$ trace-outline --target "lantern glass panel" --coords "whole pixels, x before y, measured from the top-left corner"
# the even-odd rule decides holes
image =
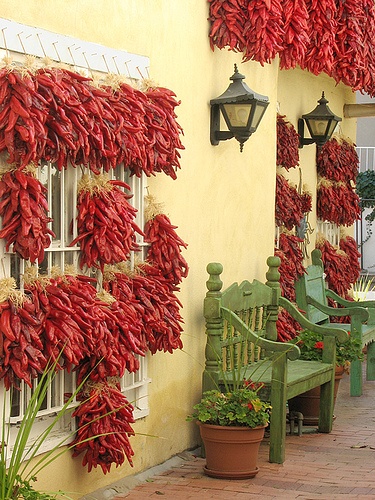
[[[328,123],[327,120],[310,119],[309,122],[312,137],[313,136],[318,136],[322,137],[325,136],[327,128]]]
[[[337,122],[334,120],[333,119],[329,125],[328,134],[327,134],[329,139],[332,135],[337,125]]]
[[[251,129],[255,131],[257,128],[262,118],[267,106],[259,105],[259,104],[255,107],[254,116],[252,121],[252,125]]]
[[[252,104],[230,103],[232,104],[225,104],[223,105],[225,112],[224,117],[225,113],[230,123],[227,123],[228,127],[234,127],[232,128],[243,127],[247,127],[248,122],[252,107]]]

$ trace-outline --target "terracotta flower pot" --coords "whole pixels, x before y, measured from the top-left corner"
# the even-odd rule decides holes
[[[204,468],[204,473],[209,476],[218,478],[237,479],[254,477],[258,472],[257,461],[260,444],[263,439],[266,426],[253,428],[245,427],[240,427],[222,426],[198,423],[202,440],[204,444],[206,456],[206,465]]]
[[[312,426],[318,425],[319,421],[320,401],[320,387],[317,387],[297,396],[288,401],[289,411],[301,412],[303,416],[303,425]],[[344,371],[344,367],[336,367],[335,375],[334,398],[335,403],[340,381],[342,378]]]

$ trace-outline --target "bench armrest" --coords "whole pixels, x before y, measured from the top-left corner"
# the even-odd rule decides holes
[[[305,329],[311,331],[315,333],[320,333],[324,335],[328,335],[336,337],[340,343],[345,343],[348,339],[348,334],[346,330],[338,328],[333,328],[329,326],[319,325],[311,322],[301,313],[298,310],[290,301],[283,297],[280,297],[279,303],[301,326]],[[335,310],[335,308],[329,308]]]
[[[367,321],[369,316],[368,311],[363,307],[357,306],[337,308],[324,305],[307,295],[306,299],[308,304],[310,304],[317,308],[317,309],[330,316],[340,316],[338,317],[347,316],[354,316],[362,323]]]
[[[256,345],[268,351],[278,353],[285,353],[288,359],[293,360],[298,359],[300,355],[300,349],[295,345],[274,341],[272,341],[260,336],[246,325],[234,312],[229,309],[222,307],[221,309],[223,318],[227,320],[230,325],[237,330],[244,339],[247,339]]]
[[[326,296],[334,300],[341,305],[345,307],[351,308],[355,307],[370,308],[375,308],[375,301],[371,300],[357,301],[352,301],[344,299],[336,293],[334,291],[327,289],[326,292]]]

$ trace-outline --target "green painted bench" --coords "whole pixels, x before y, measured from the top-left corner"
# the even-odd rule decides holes
[[[312,264],[308,266],[305,274],[295,283],[296,301],[299,308],[305,312],[307,318],[315,324],[328,325],[334,328],[346,328],[354,336],[360,338],[363,347],[367,346],[367,353],[366,376],[367,380],[375,380],[375,301],[349,301],[344,299],[331,290],[328,289],[324,278],[324,267],[319,249],[314,249],[311,254]],[[362,394],[363,377],[362,372],[362,360],[352,361],[350,368],[350,396],[358,396]],[[340,317],[349,316],[351,321],[347,324],[329,322],[332,316]],[[329,297],[342,307],[335,308],[327,306]]]
[[[227,386],[232,387],[236,380],[248,379],[266,384],[260,395],[262,399],[270,401],[272,406],[270,429],[270,440],[269,461],[276,463],[283,463],[285,458],[286,423],[287,419],[287,400],[314,387],[321,386],[321,399],[319,423],[319,432],[328,433],[332,431],[336,342],[336,338],[345,343],[348,337],[347,331],[313,324],[295,308],[293,304],[281,296],[278,268],[280,264],[279,257],[269,257],[267,261],[268,268],[266,285],[256,280],[252,282],[244,281],[239,285],[235,283],[223,290],[220,276],[224,267],[218,263],[210,263],[207,267],[209,276],[204,304],[204,313],[206,324],[205,368],[203,374],[203,392],[219,388],[224,391]],[[280,307],[284,308],[305,328],[324,334],[323,362],[315,361],[305,361],[298,359],[300,354],[299,348],[293,344],[278,342],[276,324]]]

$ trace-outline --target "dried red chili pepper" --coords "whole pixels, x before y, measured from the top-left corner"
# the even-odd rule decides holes
[[[281,309],[279,313],[278,318],[276,323],[277,333],[278,335],[277,340],[280,342],[287,342],[297,337],[302,330],[301,326],[285,309]]]
[[[181,304],[174,292],[174,286],[162,276],[160,269],[146,263],[141,265],[132,273],[113,270],[109,272],[105,269],[103,287],[120,301],[126,301],[130,299],[129,303],[138,312],[142,326],[142,337],[140,341],[143,349],[145,345],[153,355],[156,351],[172,352],[176,349],[181,349],[183,344],[181,338],[182,329],[181,325],[183,321],[180,313]]]
[[[210,30],[209,33],[211,50],[214,50],[215,46],[221,49],[226,47],[236,52],[243,52],[246,42],[243,34],[244,24],[247,14],[247,8],[248,0],[208,0],[210,4],[209,11]]]
[[[293,227],[299,225],[304,213],[302,205],[302,200],[296,188],[288,183],[288,181],[280,174],[276,174],[276,193],[275,216],[276,224],[280,226],[284,225],[289,230],[293,229]]]
[[[34,177],[35,167],[31,166],[26,170],[10,170],[1,176],[0,185],[0,215],[2,219],[2,229],[0,233],[0,238],[6,239],[6,248],[8,252],[12,244],[13,251],[22,258],[28,260],[32,263],[43,261],[45,249],[51,245],[51,236],[55,236],[48,224],[53,220],[47,216],[48,204],[45,197],[47,189]]]
[[[375,32],[375,8],[372,0],[363,0],[356,2],[352,0],[338,3],[338,35],[336,39],[337,52],[335,54],[335,62],[332,75],[337,82],[342,82],[346,85],[350,86],[353,90],[360,90],[366,92],[373,97],[374,93],[374,73],[375,63],[373,49],[373,43]]]
[[[159,268],[164,278],[173,284],[178,285],[188,274],[188,265],[181,253],[181,247],[187,248],[187,244],[179,237],[175,231],[178,227],[172,225],[169,218],[164,214],[157,214],[146,223],[145,228],[145,236],[144,241],[150,245],[147,251],[147,260],[154,266]]]
[[[283,44],[284,30],[282,14],[282,8],[280,0],[253,0],[248,2],[247,7],[247,15],[244,26],[243,36],[245,40],[245,46],[243,52],[243,61],[255,60],[259,62],[262,66],[266,63],[270,63],[283,48]]]
[[[361,255],[358,249],[357,241],[351,236],[348,235],[340,239],[339,244],[340,249],[345,252],[348,257],[349,263],[349,267],[348,271],[349,273],[348,280],[352,285],[359,279],[361,271],[360,260]]]
[[[111,181],[105,174],[91,178],[84,175],[79,185],[77,225],[78,236],[71,242],[70,246],[80,243],[80,264],[81,270],[84,266],[102,268],[106,264],[112,264],[128,260],[131,251],[140,250],[136,240],[136,233],[143,234],[142,230],[135,224],[136,209],[127,201],[132,197],[119,188],[130,190],[130,186],[120,181]]]
[[[280,283],[282,296],[293,302],[295,299],[295,281],[306,272],[306,271],[303,265],[303,254],[299,245],[304,241],[302,239],[294,235],[285,233],[281,233],[279,239],[278,246],[273,253],[281,259],[281,264],[279,268],[280,276]]]
[[[359,161],[358,155],[356,151],[355,146],[351,141],[343,138],[338,138],[334,137],[325,143],[320,150],[317,157],[317,170],[319,175],[333,181],[340,181],[347,182],[351,181],[355,182],[358,171]]]
[[[299,165],[299,137],[293,125],[287,121],[285,115],[277,114],[277,154],[276,165],[283,167],[287,170],[294,168]]]
[[[131,426],[134,422],[133,407],[122,393],[117,379],[110,379],[97,383],[87,382],[78,397],[81,401],[78,407],[74,410],[72,417],[77,417],[78,423],[77,435],[72,443],[74,458],[84,452],[82,465],[87,467],[88,473],[94,468],[100,466],[104,474],[110,472],[112,464],[118,466],[123,464],[126,458],[131,466],[133,466],[132,457],[134,453],[129,441],[129,437],[135,434]]]
[[[45,348],[42,336],[43,317],[37,316],[35,306],[28,296],[19,291],[10,288],[9,293],[9,298],[0,304],[0,379],[3,379],[4,385],[7,390],[11,387],[19,388],[19,382],[22,380],[32,388],[32,380],[42,373],[47,364],[47,359],[45,355]],[[7,288],[9,280],[5,279],[1,283],[3,294]]]
[[[309,41],[309,16],[305,0],[283,0],[282,7],[282,15],[284,30],[283,43],[283,47],[279,54],[280,58],[280,68],[285,69],[295,68],[298,65],[302,67]]]
[[[361,214],[359,197],[350,183],[331,181],[325,178],[321,178],[318,183],[317,194],[317,216],[322,220],[334,223],[341,226],[349,226],[353,225],[355,221],[360,220]]]
[[[180,156],[179,150],[185,149],[181,142],[180,137],[183,131],[176,118],[175,108],[181,103],[176,98],[175,93],[168,89],[160,87],[149,86],[145,92],[146,99],[143,102],[144,108],[145,136],[144,140],[145,148],[145,162],[137,163],[132,163],[128,166],[132,174],[139,176],[144,172],[147,176],[154,175],[159,172],[163,172],[173,179],[177,178],[176,170],[180,168],[180,164],[179,160]]]
[[[351,287],[350,277],[351,271],[349,270],[350,266],[350,262],[348,256],[344,251],[337,249],[324,238],[321,237],[316,240],[316,247],[320,249],[322,253],[322,259],[326,276],[326,280],[329,288],[334,291],[343,298],[348,298],[348,292]]]
[[[324,72],[331,75],[335,61],[336,37],[338,28],[337,15],[337,8],[335,0],[327,0],[323,3],[317,0],[310,0],[306,2],[308,11],[308,43],[304,60],[302,62],[301,67],[316,75]]]

